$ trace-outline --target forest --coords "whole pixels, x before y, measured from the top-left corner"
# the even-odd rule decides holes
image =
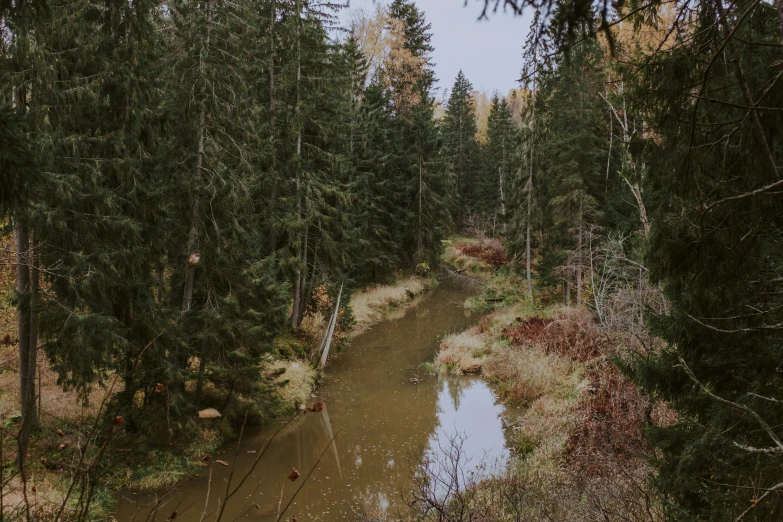
[[[0,0],[0,284],[0,385],[0,520],[110,520],[101,506],[111,494],[99,484],[128,487],[112,473],[132,466],[152,468],[152,462],[200,464],[194,455],[283,415],[278,360],[301,361],[317,369],[323,320],[367,285],[392,284],[404,273],[429,278],[449,253],[449,238],[472,236],[483,260],[502,271],[510,287],[493,300],[525,303],[533,317],[554,306],[582,311],[607,348],[598,359],[614,381],[594,380],[592,397],[639,396],[637,410],[619,410],[612,399],[590,420],[599,424],[632,415],[639,435],[628,447],[607,427],[608,446],[586,452],[606,462],[638,462],[621,496],[586,488],[580,503],[601,506],[589,514],[537,511],[521,480],[484,516],[431,502],[418,513],[421,520],[779,520],[783,502],[783,182],[777,163],[783,161],[783,0],[491,0],[452,3],[490,24],[499,17],[516,17],[528,36],[520,55],[519,84],[507,93],[494,92],[483,123],[472,78],[435,78],[431,25],[413,0],[390,0],[340,26],[341,2],[326,0]],[[51,427],[60,407],[42,392],[42,366],[53,387],[82,404],[81,443],[58,441]],[[58,501],[34,503],[35,473],[54,473]],[[601,481],[631,468],[588,462],[578,475]],[[338,342],[361,317],[351,304],[334,313]],[[197,415],[208,408],[221,413],[223,425],[206,433]],[[473,485],[472,505],[481,504],[482,484]]]

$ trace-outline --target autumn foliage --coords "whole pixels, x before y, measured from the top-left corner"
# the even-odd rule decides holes
[[[636,386],[623,376],[611,362],[609,358],[611,348],[614,344],[586,310],[563,310],[554,318],[519,318],[510,326],[503,330],[503,337],[508,339],[513,350],[525,350],[532,346],[542,347],[548,355],[556,355],[584,365],[588,388],[577,404],[575,410],[576,425],[569,434],[566,448],[567,462],[575,469],[593,475],[602,476],[613,473],[619,464],[626,468],[631,461],[645,454],[648,448],[643,433],[645,426],[652,422],[653,403],[639,392]]]
[[[472,243],[466,243],[457,245],[457,249],[464,255],[478,259],[494,267],[499,267],[508,263],[509,259],[506,255],[500,243],[489,241],[490,242]]]

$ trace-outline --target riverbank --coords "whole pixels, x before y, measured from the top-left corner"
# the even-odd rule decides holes
[[[659,506],[650,500],[648,459],[650,449],[643,435],[646,428],[672,423],[674,417],[665,404],[650,402],[618,370],[614,363],[628,357],[636,346],[628,335],[601,327],[586,306],[567,307],[554,303],[531,303],[524,292],[525,282],[515,274],[498,240],[484,241],[462,238],[448,242],[443,261],[455,271],[482,282],[484,296],[467,302],[465,307],[491,307],[493,311],[476,326],[444,338],[433,366],[442,375],[480,375],[493,387],[500,401],[524,408],[520,419],[514,427],[513,457],[501,477],[484,481],[475,486],[482,494],[463,497],[471,499],[465,512],[487,513],[499,520],[513,513],[525,520],[554,519],[585,520],[619,520],[626,514],[649,513],[645,520],[657,520]]]
[[[109,520],[116,491],[130,489],[138,491],[166,491],[180,482],[201,472],[223,444],[238,437],[243,423],[241,408],[222,409],[220,417],[187,421],[189,436],[162,446],[146,441],[137,441],[121,428],[115,430],[111,451],[121,452],[120,458],[112,458],[112,464],[101,471],[100,485],[95,491],[91,514],[93,520]],[[98,441],[92,430],[103,399],[110,399],[114,391],[96,385],[86,402],[73,391],[63,392],[43,355],[39,353],[42,415],[39,428],[35,430],[31,439],[28,461],[28,502],[39,512],[57,510],[70,486],[69,469],[83,447]],[[325,299],[321,307],[315,306],[298,332],[286,334],[274,340],[274,351],[264,362],[262,373],[272,385],[267,398],[254,409],[262,408],[261,415],[248,419],[247,424],[288,415],[311,403],[313,391],[320,381],[320,371],[312,361],[326,329],[327,312],[334,304]],[[353,311],[354,322],[340,321],[335,337],[333,352],[340,343],[393,314],[401,314],[436,283],[433,278],[406,276],[389,285],[374,285],[355,292],[346,308]],[[0,408],[3,467],[6,481],[14,469],[16,420],[18,408],[18,370],[13,335],[9,332],[9,342],[2,344],[2,365],[0,369]],[[4,484],[2,492],[5,512],[21,514],[24,504],[23,485],[17,478]],[[0,311],[0,318],[12,318],[15,310],[8,303]],[[235,395],[234,401],[250,406],[254,398]],[[90,449],[85,462],[89,462],[96,456],[95,449]],[[5,283],[13,280],[13,274],[6,274]],[[204,389],[203,394],[208,397],[212,390]],[[9,319],[2,324],[13,325]]]

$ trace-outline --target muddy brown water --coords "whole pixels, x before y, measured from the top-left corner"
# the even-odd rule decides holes
[[[295,515],[298,522],[356,520],[363,516],[393,520],[408,520],[410,513],[404,500],[411,487],[411,469],[421,462],[427,452],[436,452],[457,434],[463,439],[463,454],[474,462],[499,462],[507,458],[505,418],[516,414],[502,406],[484,382],[474,377],[441,378],[423,375],[420,364],[434,359],[441,337],[468,328],[481,317],[463,308],[465,299],[473,294],[470,288],[446,280],[398,318],[381,322],[353,339],[347,348],[328,361],[323,384],[312,399],[326,404],[322,412],[302,414],[279,431],[253,472],[225,507],[221,521],[276,521],[281,494],[284,507],[309,470],[314,470],[282,519],[289,520]],[[176,521],[199,522],[207,504],[205,521],[214,522],[219,499],[225,498],[227,481],[232,473],[231,490],[251,468],[263,446],[282,425],[282,421],[257,429],[246,429],[238,454],[236,444],[225,446],[215,458],[227,461],[230,466],[212,465],[202,475],[181,485],[157,511],[154,521],[166,521],[176,509]],[[149,508],[143,508],[155,495],[123,492],[115,515],[119,522],[151,520]],[[302,474],[294,483],[285,480],[293,466]]]

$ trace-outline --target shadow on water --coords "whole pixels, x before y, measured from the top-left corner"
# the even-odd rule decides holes
[[[298,521],[339,521],[355,519],[357,514],[395,519],[408,519],[403,495],[411,486],[411,466],[421,460],[426,449],[434,450],[456,432],[466,437],[465,454],[474,459],[502,460],[507,457],[501,416],[505,411],[481,379],[464,377],[443,379],[423,376],[419,364],[434,359],[441,337],[468,328],[481,317],[464,309],[463,302],[472,292],[457,283],[445,281],[401,317],[380,323],[353,339],[347,349],[331,359],[316,398],[327,405],[321,412],[303,414],[281,430],[243,487],[227,505],[222,520],[275,521],[282,492],[284,507],[307,472],[311,470],[324,450],[325,454],[286,514],[286,520],[295,515]],[[211,486],[207,474],[182,484],[157,519],[165,521],[173,506],[188,507],[176,520],[199,521],[209,492],[210,513],[225,494],[228,477],[233,468],[233,485],[251,468],[258,452],[281,424],[275,423],[262,428],[246,430],[236,462],[229,462],[230,467],[213,466]],[[125,493],[118,506],[117,521],[126,522],[149,496]],[[236,445],[224,447],[221,458],[229,460],[236,454]],[[285,481],[293,466],[303,475],[295,482]],[[337,429],[340,433],[332,444],[326,447]],[[135,520],[144,520],[146,513],[142,512]],[[421,380],[417,383],[410,381],[413,376]]]

